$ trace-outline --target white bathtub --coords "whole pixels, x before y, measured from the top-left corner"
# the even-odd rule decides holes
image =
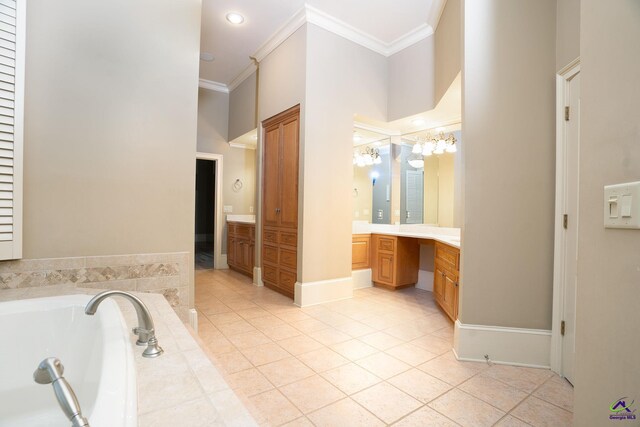
[[[91,297],[87,295],[64,296],[13,301],[0,303],[0,426],[20,427],[61,426],[67,427],[71,424],[64,415],[56,400],[52,386],[38,384],[33,381],[33,373],[41,361],[48,357],[58,357],[64,366],[64,376],[75,391],[84,415],[93,427],[135,427],[137,423],[137,399],[135,366],[128,329],[117,304],[112,300],[103,300],[95,316],[84,315],[84,307]]]

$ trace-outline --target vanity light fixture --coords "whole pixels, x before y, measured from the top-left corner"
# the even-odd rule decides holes
[[[426,141],[421,144],[419,138],[412,148],[412,153],[416,154],[420,153],[424,156],[429,156],[433,154],[439,155],[445,153],[453,153],[457,152],[456,139],[454,135],[450,133],[446,138],[444,132],[440,132],[437,137],[428,136]]]
[[[243,23],[244,22],[244,18],[241,14],[234,12],[229,12],[226,16],[227,21],[231,23],[231,24],[238,25]]]
[[[361,167],[370,166],[376,164],[381,164],[382,160],[380,156],[378,148],[367,147],[364,151],[358,153],[354,153],[353,164]]]

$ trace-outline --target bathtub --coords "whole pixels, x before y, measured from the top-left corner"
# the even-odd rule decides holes
[[[117,303],[108,299],[102,302],[95,316],[84,315],[84,307],[92,296],[86,295],[64,296],[23,300],[0,303],[0,426],[19,427],[61,426],[68,427],[70,423],[58,405],[52,386],[35,383],[32,376],[39,363],[44,359],[51,356],[59,358],[64,366],[64,376],[75,391],[84,415],[93,427],[137,427],[137,401],[135,363],[131,346],[130,332],[125,323]]]

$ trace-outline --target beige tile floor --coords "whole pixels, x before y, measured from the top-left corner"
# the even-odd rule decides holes
[[[410,426],[564,426],[572,423],[573,389],[565,380],[547,370],[457,361],[451,352],[453,327],[434,302],[431,293],[415,289],[391,292],[375,288],[358,290],[351,299],[301,309],[293,305],[291,300],[268,289],[254,286],[248,278],[228,270],[198,270],[196,274],[196,307],[199,313],[199,335],[232,387],[247,403],[259,424],[275,426],[370,426],[387,425]]]

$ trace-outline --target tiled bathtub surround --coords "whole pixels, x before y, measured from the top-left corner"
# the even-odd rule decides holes
[[[35,288],[53,286],[69,285],[86,288],[115,289],[129,291],[150,292],[163,294],[173,308],[181,314],[188,307],[189,263],[189,255],[186,251],[178,253],[146,254],[60,258],[16,260],[0,262],[0,291],[8,289]]]
[[[162,356],[152,359],[142,357],[143,347],[135,346],[136,336],[130,333],[137,373],[138,419],[138,427],[212,426],[227,427],[252,427],[257,425],[245,407],[232,390],[197,342],[164,299],[158,294],[137,294],[141,298],[150,311],[153,318],[158,339],[165,352]],[[78,288],[66,285],[35,288],[12,289],[0,293],[0,301],[72,294],[94,294],[100,290]],[[132,304],[121,298],[116,298],[128,327],[137,325],[137,316]]]

